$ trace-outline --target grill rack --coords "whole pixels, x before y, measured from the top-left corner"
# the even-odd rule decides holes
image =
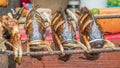
[[[105,48],[93,49],[87,53],[98,53],[111,52],[119,52],[120,51],[120,47],[116,47],[115,49],[109,48]],[[32,52],[26,53],[28,52],[23,52],[22,56],[23,55],[24,56],[28,56],[29,53],[29,57],[31,55],[39,56],[40,55],[51,55],[48,51],[41,51],[39,52]],[[120,14],[113,14],[109,15],[95,15],[95,18],[98,19],[102,19],[115,18],[120,18]],[[68,50],[63,52],[65,52],[65,54],[82,54],[86,52],[83,50]],[[14,52],[13,51],[0,49],[0,54],[8,53],[6,54],[10,55],[14,55]],[[56,55],[63,54],[59,51],[53,51],[53,54],[52,55]],[[9,45],[9,42],[5,42],[8,43]],[[23,44],[24,44],[24,43],[23,42]]]

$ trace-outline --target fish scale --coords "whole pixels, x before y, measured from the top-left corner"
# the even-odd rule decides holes
[[[101,39],[102,36],[100,30],[99,32],[99,28],[95,25],[98,25],[95,23],[95,19],[93,18],[93,14],[92,17],[94,21],[93,20],[93,25],[91,26],[95,26],[91,28],[91,33],[93,34],[90,34],[90,37],[93,39],[98,38],[96,39]]]
[[[74,36],[74,32],[73,34],[69,27],[68,22],[66,18],[66,16],[64,12],[63,11],[64,15],[65,16],[63,16],[65,21],[64,28],[65,26],[64,31],[62,34],[62,35],[65,41],[66,40],[73,40],[75,35]]]
[[[34,19],[32,24],[34,29],[33,30],[33,34],[32,39],[35,40],[40,40],[42,36],[40,35],[38,27],[37,19],[36,19],[34,15]]]

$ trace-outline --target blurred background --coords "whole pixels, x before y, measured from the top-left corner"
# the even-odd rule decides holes
[[[55,12],[55,10],[59,10],[61,8],[65,9],[68,8],[72,11],[75,12],[79,9],[86,6],[86,7],[90,9],[91,12],[95,15],[101,15],[116,14],[116,15],[120,14],[120,0],[2,0],[4,1],[0,1],[0,4],[4,4],[2,5],[0,5],[0,16],[7,14],[9,12],[11,12],[11,8],[16,10],[17,12],[20,8],[25,7],[24,11],[22,12],[22,16],[19,21],[21,22],[19,23],[24,23],[26,19],[27,13],[32,9],[33,5],[38,5],[42,8],[49,8],[53,10],[52,12]],[[119,33],[120,31],[120,27],[119,29],[120,23],[118,22],[119,20],[119,18],[112,18],[110,19],[100,19],[98,20],[102,27],[104,31],[104,32],[113,33]],[[42,12],[47,10],[41,10],[43,11],[39,11]],[[114,30],[113,28],[114,26]]]
[[[27,13],[32,9],[33,5],[37,5],[38,4],[43,6],[41,8],[49,7],[54,7],[53,10],[56,8],[57,9],[58,9],[63,6],[64,6],[64,9],[67,8],[74,12],[79,9],[86,6],[86,7],[90,9],[91,12],[95,15],[107,15],[111,14],[120,15],[120,0],[0,0],[0,16],[5,15],[9,12],[11,12],[11,8],[15,9],[17,12],[20,8],[24,7],[26,7],[25,8],[22,13],[22,16],[19,21],[21,23],[20,26],[21,36],[22,34],[22,40],[26,40],[26,36],[24,28],[23,28],[25,20],[26,20]],[[85,60],[78,58],[79,57],[83,55],[77,54],[73,55],[71,60],[67,62],[64,62],[60,61],[55,57],[59,57],[57,56],[47,56],[43,57],[42,61],[39,61],[33,58],[26,56],[23,57],[23,61],[21,65],[18,65],[16,64],[15,68],[69,68],[67,67],[72,68],[120,68],[120,57],[119,59],[120,53],[119,52],[115,52],[111,53],[105,53],[101,54],[101,58],[95,61],[91,61]],[[105,33],[105,38],[110,40],[114,40],[115,43],[119,46],[120,46],[120,41],[119,43],[120,37],[120,18],[111,18],[109,19],[97,19],[98,23],[100,24],[103,29],[103,30]],[[51,6],[53,5],[58,5],[56,6]],[[59,7],[59,8],[56,7],[60,6]],[[15,67],[10,67],[13,68]],[[11,66],[13,66],[12,64]],[[115,41],[116,40],[118,41]]]
[[[75,11],[75,10],[84,6],[88,7],[89,9],[96,8],[102,8],[111,7],[109,8],[113,7],[111,8],[115,7],[119,7],[120,5],[120,0],[69,0],[68,7],[69,8],[73,11]],[[21,7],[24,5],[22,4],[23,2],[27,4],[30,9],[31,7],[31,1],[35,1],[33,0],[29,1],[31,0],[8,0],[9,2],[8,1],[8,6],[4,7],[0,7],[0,13],[1,11],[0,15],[3,15],[7,13],[8,12],[10,12],[10,9],[12,8],[16,9],[15,8]],[[63,0],[63,4],[65,1]]]

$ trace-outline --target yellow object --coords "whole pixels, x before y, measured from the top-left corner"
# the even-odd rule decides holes
[[[27,10],[25,8],[22,13],[22,16],[25,17],[27,13]],[[17,6],[16,11],[17,11],[22,8],[18,7]]]
[[[0,7],[4,7],[8,5],[8,0],[4,0],[0,1]]]

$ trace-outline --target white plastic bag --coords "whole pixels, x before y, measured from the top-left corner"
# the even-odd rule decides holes
[[[80,2],[80,7],[84,7],[85,6],[90,9],[95,8],[103,8],[107,7],[107,0],[80,0],[81,4]]]

